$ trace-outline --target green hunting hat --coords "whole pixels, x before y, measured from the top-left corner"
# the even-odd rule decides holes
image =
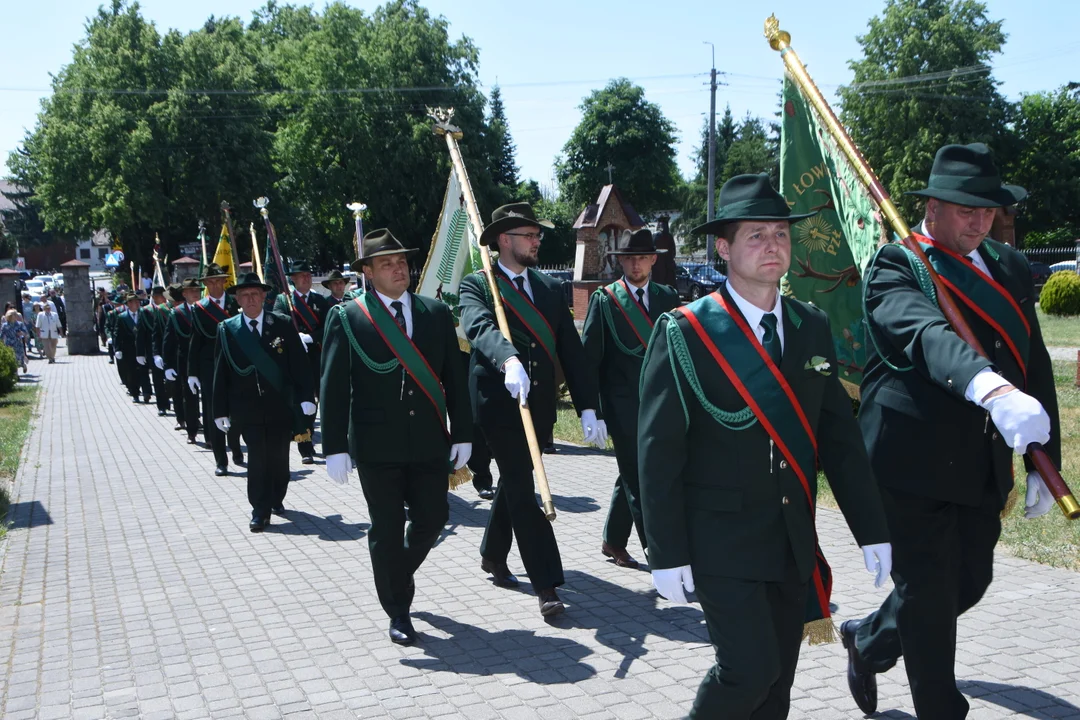
[[[1027,197],[1027,191],[1020,186],[1003,184],[989,148],[984,143],[974,143],[966,145],[953,144],[944,146],[937,151],[926,188],[905,193],[911,195],[934,198],[947,202],[968,207],[1003,207],[1013,205]]]
[[[205,269],[203,275],[198,279],[201,281],[218,278],[229,278],[229,272],[225,269],[215,263],[210,263]]]
[[[726,182],[720,190],[718,208],[714,219],[693,229],[694,234],[718,234],[727,223],[748,220],[785,221],[794,222],[811,216],[817,213],[791,214],[789,206],[781,194],[772,187],[767,174],[745,174],[733,177]]]
[[[363,257],[353,262],[350,267],[356,271],[360,271],[364,263],[375,257],[398,254],[411,254],[418,251],[414,248],[406,248],[393,235],[389,229],[375,229],[364,236],[362,245]]]
[[[160,285],[156,285],[151,288],[151,295],[164,295],[166,292],[166,288]]]
[[[323,287],[330,289],[330,282],[338,280],[344,281],[348,284],[348,278],[346,278],[340,270],[334,269],[325,280],[320,283]]]
[[[173,283],[168,286],[167,291],[168,297],[174,302],[179,302],[183,300],[182,288],[180,283]]]
[[[235,295],[238,290],[248,288],[259,288],[268,293],[273,287],[264,283],[255,272],[248,272],[241,275],[237,283],[226,289],[226,294]]]
[[[305,261],[291,261],[288,270],[288,275],[292,275],[302,273],[312,273],[313,271],[309,262]]]
[[[656,255],[666,253],[667,249],[656,249],[653,233],[647,228],[642,228],[636,231],[624,230],[619,239],[616,249],[608,252],[609,255]]]
[[[141,299],[136,293],[132,292],[126,292],[121,296],[120,301],[124,304],[126,304],[133,301],[141,303]]]
[[[177,284],[180,290],[189,289],[197,289],[201,291],[202,289],[198,279],[193,278],[188,278]]]
[[[550,220],[542,219],[537,219],[534,211],[529,203],[522,202],[505,205],[498,208],[492,213],[492,221],[483,231],[478,241],[482,245],[493,245],[500,234],[519,227],[554,228],[554,224]]]

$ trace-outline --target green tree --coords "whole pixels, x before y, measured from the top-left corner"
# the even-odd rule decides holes
[[[509,199],[516,191],[519,183],[516,161],[516,146],[511,136],[500,89],[497,84],[492,90],[490,101],[490,112],[488,122],[493,138],[497,145],[492,174],[494,183],[506,192]]]
[[[676,128],[662,113],[659,106],[646,100],[642,88],[624,78],[611,81],[605,88],[591,93],[580,106],[583,116],[556,161],[556,173],[561,195],[570,205],[579,209],[593,200],[608,181],[607,167],[610,162],[615,168],[615,182],[635,209],[643,215],[676,206],[682,182],[675,161]]]
[[[738,129],[736,138],[729,148],[723,168],[722,175],[718,175],[718,186],[735,175],[753,173],[768,173],[775,183],[778,176],[778,157],[775,147],[770,141],[763,121],[759,118],[753,117],[748,113]]]
[[[974,0],[886,0],[884,12],[869,21],[867,33],[857,38],[863,50],[863,58],[848,63],[854,74],[852,85],[840,89],[842,121],[903,212],[911,221],[918,218],[917,200],[902,193],[925,186],[936,150],[947,143],[986,142],[997,154],[1002,165],[1012,154],[1006,127],[1009,108],[988,68],[1007,40],[1000,21],[989,20],[985,4]]]
[[[1016,153],[1011,165],[1003,170],[1008,182],[1022,185],[1031,191],[1017,216],[1018,235],[1025,238],[1025,245],[1039,237],[1069,241],[1080,235],[1080,89],[1061,88],[1057,91],[1025,95],[1017,105],[1013,129],[1016,137]]]

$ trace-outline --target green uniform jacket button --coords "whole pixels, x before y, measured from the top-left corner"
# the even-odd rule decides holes
[[[408,395],[412,396],[414,393],[414,392],[411,388],[408,392]]]
[[[785,470],[788,468],[788,464],[786,460],[782,460],[780,463],[780,468]],[[785,496],[785,504],[787,503],[787,499]]]
[[[536,343],[534,342],[532,342],[531,345],[532,348],[534,348],[536,347]]]
[[[1004,346],[1001,340],[996,340],[995,343],[995,348],[1000,349]]]
[[[410,410],[409,413],[410,416],[415,416],[415,410]]]
[[[953,380],[950,378],[948,378],[947,381],[947,385],[950,387],[954,386],[953,385]]]
[[[782,504],[785,505],[791,504],[789,499],[788,496],[783,496],[782,500]]]
[[[533,380],[532,383],[533,386],[537,386],[539,384],[538,381]]]

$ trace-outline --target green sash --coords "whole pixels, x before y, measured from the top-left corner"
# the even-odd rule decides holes
[[[504,303],[539,343],[554,364],[556,356],[556,343],[554,333],[548,321],[527,296],[523,293],[501,272],[495,272],[501,296]]]
[[[611,298],[619,309],[643,348],[647,348],[649,338],[652,332],[653,322],[646,312],[644,308],[631,293],[624,279],[621,279],[603,288],[605,294]],[[612,325],[612,333],[615,334],[615,329]]]
[[[353,300],[360,309],[386,345],[428,398],[437,414],[444,431],[446,433],[446,401],[445,392],[437,376],[423,355],[390,313],[376,293],[368,292]],[[413,295],[413,304],[423,302],[417,296]],[[348,322],[347,317],[342,317],[342,323]]]
[[[1001,335],[1025,376],[1030,348],[1030,325],[1012,295],[991,277],[981,271],[966,258],[936,243],[932,239],[916,234],[915,238],[926,253],[932,265],[950,292]]]
[[[187,306],[181,306],[172,310],[170,314],[170,320],[173,327],[181,338],[187,339],[191,337],[191,327],[192,319],[181,309]],[[188,325],[188,330],[186,331],[181,327],[177,318],[182,315],[184,317]]]
[[[771,359],[738,309],[717,291],[673,312],[686,317],[697,336],[753,413],[795,473],[802,487],[813,517],[816,512],[816,439],[801,405],[776,364]],[[812,575],[805,620],[813,643],[815,639],[810,623],[830,619],[831,571],[816,540],[816,565]],[[832,639],[828,630],[821,635],[821,639]]]

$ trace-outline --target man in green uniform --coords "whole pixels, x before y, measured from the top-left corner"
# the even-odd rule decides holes
[[[236,297],[242,311],[218,323],[212,403],[215,427],[222,433],[239,430],[248,447],[247,495],[253,510],[249,526],[250,532],[261,532],[269,525],[271,514],[282,515],[289,479],[289,448],[294,432],[305,425],[301,415],[314,415],[316,411],[306,356],[298,334],[287,316],[264,310],[265,295],[271,286],[263,284],[255,273],[247,273],[226,292]]]
[[[117,349],[115,341],[116,325],[116,321],[119,314],[125,310],[123,303],[123,299],[126,295],[126,291],[115,295],[111,300],[111,304],[106,311],[103,323],[109,349],[110,361],[116,361],[115,353]],[[115,362],[115,364],[120,382],[126,387],[127,383],[125,373],[126,364],[119,362]]]
[[[189,354],[192,336],[195,330],[195,304],[199,301],[201,294],[201,286],[197,280],[190,278],[179,284],[180,301],[169,314],[163,338],[163,355],[166,379],[174,384],[174,406],[177,410],[177,418],[180,419],[180,408],[183,407],[184,425],[188,439],[188,444],[196,445],[201,413],[198,392],[189,392]]]
[[[417,638],[408,614],[415,591],[414,575],[445,527],[449,513],[447,494],[449,473],[467,464],[471,450],[472,419],[467,385],[451,311],[443,302],[409,293],[409,268],[406,256],[416,250],[405,248],[386,228],[369,232],[363,239],[363,258],[352,266],[365,274],[369,291],[331,311],[326,326],[321,416],[327,471],[335,482],[345,484],[354,458],[372,523],[367,535],[379,602],[390,619],[389,639],[396,644],[412,644]]]
[[[498,262],[493,266],[514,342],[506,341],[498,327],[486,276],[480,273],[469,274],[460,284],[461,324],[473,348],[469,378],[473,403],[486,440],[501,473],[481,548],[482,570],[493,575],[497,586],[517,586],[517,581],[507,568],[506,559],[515,536],[522,560],[539,600],[541,614],[549,616],[565,610],[554,589],[564,583],[561,559],[552,528],[535,499],[531,459],[517,404],[525,405],[528,397],[538,441],[542,442],[550,435],[556,419],[555,359],[561,363],[574,405],[578,409],[586,441],[603,447],[607,437],[604,422],[596,416],[599,396],[559,282],[535,270],[544,227],[554,227],[549,221],[537,219],[529,203],[517,203],[497,208],[478,242],[499,249]]]
[[[318,400],[321,366],[322,338],[326,314],[330,306],[325,296],[311,290],[313,280],[310,264],[298,262],[290,264],[289,273],[293,289],[288,298],[283,294],[278,296],[275,302],[275,311],[287,315],[291,314],[294,323],[306,348],[312,382]],[[315,451],[313,443],[310,439],[298,442],[298,449],[301,455],[303,464],[313,464]],[[314,415],[307,418],[309,426],[306,432],[313,433],[314,423]]]
[[[126,307],[115,316],[113,334],[116,358],[121,367],[121,374],[134,403],[138,403],[140,391],[146,404],[151,400],[151,390],[149,374],[145,365],[137,362],[139,324],[145,322],[145,314],[141,309],[141,301],[135,293],[128,293],[123,300]]]
[[[136,361],[142,366],[148,366],[159,416],[165,417],[170,407],[169,396],[165,386],[163,351],[162,348],[163,336],[169,308],[165,303],[165,287],[155,285],[151,290],[151,300],[141,313],[143,321],[138,330],[138,354]]]
[[[717,218],[695,230],[717,234],[717,253],[728,262],[729,278],[719,290],[658,319],[643,365],[639,422],[640,483],[649,561],[656,589],[670,601],[685,602],[684,590],[697,591],[717,660],[702,681],[690,717],[714,720],[786,719],[804,628],[812,639],[823,625],[828,636],[830,572],[817,545],[815,526],[816,477],[818,462],[879,586],[890,571],[890,550],[881,501],[847,395],[836,376],[837,365],[828,320],[819,309],[780,295],[777,285],[790,266],[790,223],[807,216],[792,216],[786,202],[769,184],[768,175],[740,175],[721,188]]]
[[[628,553],[626,547],[632,530],[635,526],[643,549],[647,547],[642,519],[638,478],[638,454],[637,449],[640,371],[653,325],[657,318],[681,304],[675,289],[650,281],[651,270],[659,254],[666,252],[655,247],[651,231],[644,228],[634,232],[624,230],[616,250],[609,253],[616,256],[625,274],[622,278],[596,291],[591,298],[584,325],[582,341],[599,389],[601,410],[614,444],[619,471],[604,528],[601,552],[622,567],[635,568],[639,565]]]
[[[327,303],[328,308],[342,303],[348,301],[345,295],[348,285],[348,281],[340,270],[334,269],[326,279],[321,282],[322,286],[330,291],[330,296],[325,298]]]
[[[239,429],[232,429],[226,434],[215,425],[212,410],[215,352],[218,324],[238,313],[239,309],[235,299],[225,293],[225,284],[229,275],[219,266],[211,262],[200,279],[206,290],[206,297],[195,304],[192,314],[193,326],[188,355],[188,382],[190,393],[200,393],[201,398],[204,439],[213,451],[215,462],[215,476],[224,476],[228,474],[228,457],[226,442],[232,453],[234,463],[242,465],[244,461]]]
[[[1053,462],[1060,467],[1057,401],[1051,364],[1035,311],[1036,296],[1027,259],[1010,247],[987,238],[997,209],[1019,203],[1028,193],[1018,186],[1003,185],[988,147],[980,143],[946,146],[938,150],[927,188],[911,193],[926,198],[925,218],[914,233],[990,359],[984,358],[955,333],[915,269],[922,267],[901,244],[884,246],[868,266],[864,281],[868,331],[873,345],[863,377],[860,419],[895,547],[894,589],[879,610],[864,619],[845,622],[840,629],[849,654],[848,682],[857,704],[867,714],[877,711],[876,674],[890,669],[903,654],[917,716],[931,720],[964,718],[970,705],[956,686],[954,667],[958,616],[977,604],[991,582],[994,549],[1001,531],[1000,516],[1013,485],[1013,451],[1021,452],[1032,442],[1044,443]],[[1041,515],[1054,505],[1043,478],[1027,464],[1027,518]]]

